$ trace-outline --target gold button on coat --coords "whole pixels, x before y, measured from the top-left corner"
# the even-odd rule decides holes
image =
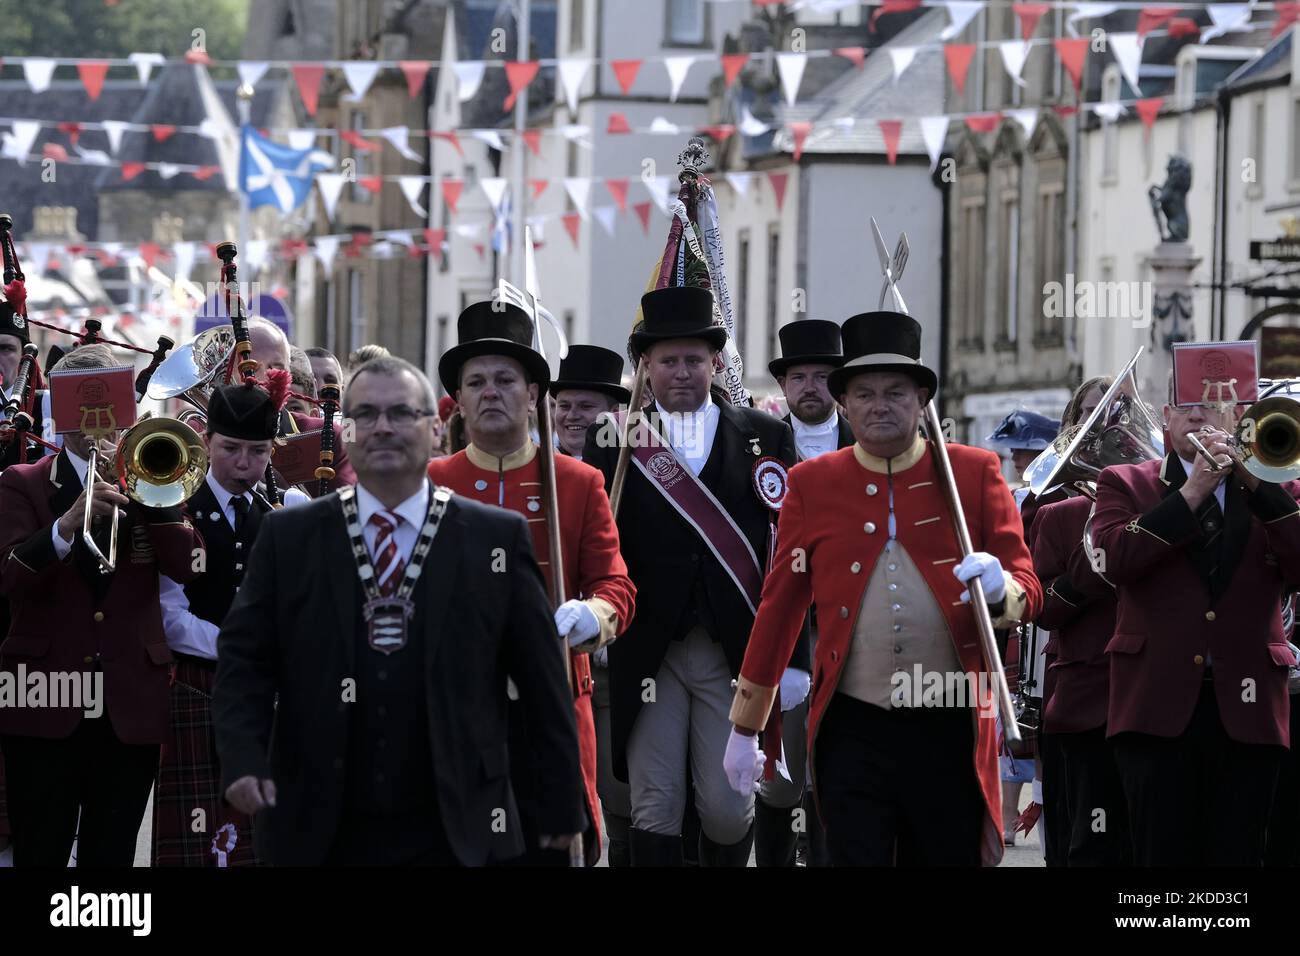
[[[96,622],[102,622],[104,619],[104,615],[102,611],[96,611],[93,616],[93,620]]]
[[[1212,610],[1206,612],[1205,617],[1206,620],[1212,622],[1216,620],[1216,613]]]

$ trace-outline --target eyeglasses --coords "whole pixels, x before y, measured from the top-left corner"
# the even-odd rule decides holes
[[[433,411],[425,409],[414,409],[406,405],[395,405],[382,410],[366,405],[362,405],[352,411],[350,417],[358,427],[369,429],[377,424],[381,416],[385,416],[391,426],[398,428],[409,428],[422,419],[435,415]]]

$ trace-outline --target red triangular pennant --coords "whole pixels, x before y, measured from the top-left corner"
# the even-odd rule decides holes
[[[943,48],[949,74],[954,87],[959,95],[964,93],[964,87],[972,58],[976,50],[976,44],[945,44]]]
[[[460,142],[457,133],[453,131],[440,132],[431,130],[428,135],[432,138],[441,139],[448,142],[456,149],[457,153],[463,157],[464,153]]]
[[[58,123],[58,130],[68,136],[71,144],[76,145],[82,130],[80,123],[66,121]],[[0,63],[4,62],[0,59]]]
[[[722,54],[721,59],[724,72],[725,85],[729,87],[734,83],[736,78],[747,62],[749,57],[749,53]]]
[[[124,182],[130,181],[141,173],[146,169],[146,164],[139,162],[133,162],[129,163],[123,163],[121,167],[121,175]]]
[[[67,161],[69,157],[67,151],[61,144],[50,142],[43,145],[42,154],[44,158],[55,160],[57,162]]]
[[[442,248],[446,235],[446,231],[441,228],[425,228],[423,232],[428,251],[430,255],[436,255],[440,260],[442,256]]]
[[[472,246],[478,254],[481,260],[485,259],[486,253],[486,246],[480,243],[476,243]]]
[[[862,69],[865,61],[865,49],[862,47],[843,47],[833,49],[833,54],[850,59],[857,69]]]
[[[991,132],[996,129],[1000,120],[1000,114],[995,112],[993,113],[976,114],[965,117],[965,121],[967,125],[973,132],[986,134]]]
[[[423,87],[426,76],[431,65],[429,61],[399,61],[398,65],[405,76],[408,88],[408,94],[410,98],[416,97]]]
[[[716,140],[720,143],[724,143],[735,131],[735,126],[724,124],[722,125],[713,125],[701,127],[700,132],[705,134]]]
[[[612,112],[609,117],[607,127],[607,134],[631,134],[631,128],[624,113],[620,112]]]
[[[464,180],[457,178],[444,178],[441,183],[441,190],[444,201],[454,215],[457,211],[457,204],[463,190],[464,184]]]
[[[774,195],[778,212],[782,209],[789,176],[787,172],[769,172],[768,176]]]
[[[606,187],[613,197],[620,212],[625,212],[627,207],[627,199],[629,184],[628,178],[606,178],[605,183]]]
[[[562,215],[562,221],[565,229],[568,233],[576,249],[578,245],[579,234],[580,214],[574,212]]]
[[[646,201],[632,205],[633,209],[641,223],[643,227],[643,231],[648,235],[649,223],[649,218],[652,202]]]
[[[358,177],[357,184],[373,194],[377,194],[382,188],[383,181],[381,176],[377,176]]]
[[[1168,36],[1175,38],[1182,38],[1196,36],[1200,34],[1200,28],[1193,20],[1183,17],[1178,17],[1171,20],[1168,25]]]
[[[101,93],[104,80],[108,67],[108,63],[104,61],[89,61],[76,64],[78,73],[89,97],[92,101],[97,100]]]
[[[1141,10],[1136,29],[1137,35],[1141,40],[1148,32],[1158,28],[1178,14],[1180,8],[1174,7],[1148,7]]]
[[[1012,3],[1012,9],[1019,20],[1021,25],[1022,39],[1027,41],[1031,38],[1040,19],[1050,9],[1050,5],[1046,3]]]
[[[221,170],[218,165],[207,165],[194,170],[191,174],[194,178],[201,181],[205,181]]]
[[[549,179],[534,179],[529,182],[533,190],[531,200],[536,201],[549,186]]]
[[[1053,107],[1054,112],[1062,119],[1072,116],[1078,112],[1078,107],[1074,105],[1058,105]]]
[[[1164,97],[1151,97],[1136,101],[1135,108],[1148,134],[1152,128],[1163,102]]]
[[[349,129],[340,131],[340,138],[351,145],[356,149],[365,152],[377,151],[380,147],[378,143],[365,139],[357,130]]]
[[[508,111],[513,108],[517,96],[535,77],[539,68],[539,61],[506,61],[505,66],[510,92],[504,103],[504,109]]]
[[[151,242],[142,242],[139,246],[139,252],[147,268],[152,268],[155,264],[161,251],[160,246]]]
[[[892,166],[896,164],[898,147],[903,124],[902,120],[879,120],[878,124],[884,139],[888,162]]]
[[[1274,10],[1278,15],[1270,35],[1275,38],[1300,19],[1300,0],[1278,0],[1274,4]]]
[[[874,30],[876,23],[880,17],[892,13],[907,12],[919,9],[922,0],[882,0],[881,5],[873,12],[870,23],[872,30]]]
[[[1089,36],[1078,38],[1058,38],[1053,41],[1058,57],[1073,81],[1077,93],[1080,88],[1083,75],[1084,64],[1088,53],[1090,40]]]
[[[176,132],[177,126],[165,124],[152,124],[150,128],[153,136],[156,141],[161,142],[165,141]]]
[[[643,61],[642,59],[612,60],[610,64],[624,96],[629,94]]]
[[[292,65],[291,69],[307,114],[314,117],[317,110],[319,89],[324,73],[324,67],[319,65],[297,63]]]
[[[192,48],[185,53],[184,60],[190,64],[197,64],[205,66],[212,66],[212,60],[206,50]]]
[[[540,129],[528,129],[523,131],[523,138],[527,146],[534,156],[540,156],[540,144],[542,132]]]
[[[812,128],[812,123],[808,121],[792,121],[788,125],[793,141],[793,159],[795,163],[799,163],[805,142]]]

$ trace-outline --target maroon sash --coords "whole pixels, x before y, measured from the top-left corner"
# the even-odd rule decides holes
[[[751,544],[719,501],[676,455],[663,439],[646,425],[644,416],[640,416],[629,437],[632,460],[650,483],[691,526],[707,545],[738,589],[752,613],[756,614],[763,586],[763,573]]]

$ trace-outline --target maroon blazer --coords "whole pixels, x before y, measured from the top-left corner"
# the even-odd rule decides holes
[[[1128,731],[1175,738],[1186,730],[1198,698],[1208,657],[1212,659],[1214,684],[1222,724],[1228,736],[1239,742],[1289,746],[1288,668],[1296,661],[1283,636],[1280,606],[1284,589],[1300,588],[1300,485],[1261,483],[1253,494],[1232,476],[1226,480],[1222,549],[1215,574],[1202,569],[1198,550],[1204,531],[1179,491],[1187,478],[1181,464],[1172,453],[1166,459],[1107,468],[1099,478],[1093,541],[1105,563],[1103,574],[1117,586],[1117,629],[1106,649],[1111,658],[1108,736]]]
[[[8,636],[0,646],[0,672],[14,673],[21,663],[29,676],[34,672],[89,672],[98,660],[103,670],[103,719],[109,719],[118,738],[126,744],[161,744],[168,729],[169,672],[173,657],[165,642],[159,599],[159,574],[165,574],[182,584],[196,577],[195,556],[203,541],[178,509],[145,509],[133,502],[123,510],[119,526],[116,572],[101,576],[78,535],[66,560],[58,560],[52,539],[52,525],[79,497],[82,485],[64,452],[32,464],[11,466],[0,475],[0,591],[10,602],[11,620]],[[79,708],[4,708],[0,708],[0,733],[52,739],[71,736],[84,714]]]
[[[1049,668],[1053,678],[1052,693],[1045,699],[1044,728],[1048,733],[1075,733],[1106,726],[1110,666],[1104,650],[1115,632],[1116,604],[1114,589],[1095,573],[1082,542],[1084,527],[1092,506],[1091,500],[1081,495],[1041,506],[1034,520],[1032,551],[1036,573],[1046,589],[1043,610],[1036,622],[1039,627],[1053,632],[1056,655]]]

